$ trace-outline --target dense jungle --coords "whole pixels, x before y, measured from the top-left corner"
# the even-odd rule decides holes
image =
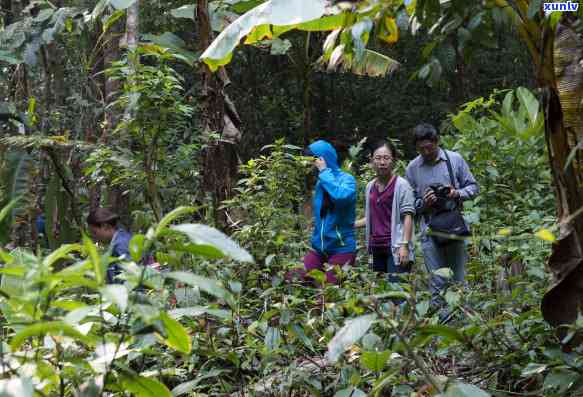
[[[0,397],[215,396],[448,397],[583,396],[583,318],[578,310],[583,299],[583,86],[583,10],[546,12],[542,0],[0,0]],[[401,176],[418,153],[412,130],[421,123],[430,123],[440,132],[439,146],[462,155],[481,189],[478,195],[463,205],[463,214],[471,232],[464,244],[468,254],[464,283],[454,283],[450,269],[427,270],[418,231],[412,237],[415,259],[410,272],[395,281],[373,270],[364,229],[356,229],[356,260],[353,266],[326,266],[299,277],[315,225],[314,190],[318,174],[307,146],[322,138],[336,147],[340,168],[356,180],[356,218],[365,216],[366,184],[374,178],[374,142],[384,138],[395,146],[394,172]],[[125,256],[115,255],[116,245],[99,238],[94,214],[106,207],[127,236]],[[434,273],[448,282],[440,297],[449,316],[445,322],[434,306],[430,285]],[[326,271],[334,271],[338,282],[329,282]]]

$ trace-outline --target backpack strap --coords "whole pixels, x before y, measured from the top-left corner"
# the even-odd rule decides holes
[[[446,162],[451,183],[452,187],[455,189],[456,187],[453,170],[449,156],[447,152],[447,150],[443,149],[444,153],[446,157]],[[463,209],[463,204],[460,198],[457,200],[458,204],[458,209],[461,210]]]

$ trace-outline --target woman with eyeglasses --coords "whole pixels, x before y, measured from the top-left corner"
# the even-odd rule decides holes
[[[415,212],[414,202],[415,198],[412,188],[405,179],[393,173],[394,165],[398,155],[393,144],[387,141],[382,141],[373,146],[371,161],[376,177],[368,183],[365,192],[365,217],[355,222],[355,227],[365,227],[366,231],[365,236],[367,249],[373,258],[373,269],[378,272],[389,273],[389,281],[398,283],[399,277],[393,274],[409,272],[411,264],[414,260],[414,255],[412,239],[414,226],[413,219]]]

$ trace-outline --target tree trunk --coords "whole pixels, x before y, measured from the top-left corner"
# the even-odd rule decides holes
[[[233,104],[223,91],[230,82],[224,67],[214,74],[203,64],[202,77],[202,124],[207,144],[206,148],[203,153],[203,188],[211,194],[213,203],[212,213],[216,225],[224,230],[228,225],[228,217],[225,210],[218,209],[222,202],[232,196],[232,189],[236,184],[239,164],[237,146],[240,140],[240,119]],[[197,0],[198,26],[201,48],[206,49],[211,43],[213,38],[208,9],[208,0]],[[211,137],[213,133],[219,133],[219,138]]]
[[[108,35],[104,49],[104,69],[111,67],[112,63],[120,58],[121,54],[120,47],[120,38],[122,34],[124,26],[122,20],[118,20],[109,28]],[[128,195],[124,193],[124,188],[115,186],[107,188],[107,206],[120,216],[122,223],[126,225],[130,225],[129,210],[129,199]],[[101,144],[108,144],[111,140],[111,134],[117,125],[120,119],[119,111],[110,106],[105,112],[105,124],[101,138]],[[107,107],[114,102],[116,93],[120,88],[120,82],[105,76],[104,89],[104,96]]]
[[[574,26],[576,20],[565,15],[558,25],[552,41],[553,46],[551,56],[547,58],[553,63],[555,82],[547,82],[545,101],[545,128],[557,200],[558,221],[560,226],[560,235],[552,250],[548,265],[557,283],[545,294],[542,304],[543,317],[553,325],[557,325],[574,322],[577,318],[583,299],[583,221],[580,217],[583,212],[583,158],[580,151],[583,146],[583,66],[580,62],[583,56],[583,40],[577,33]],[[547,50],[545,56],[551,51]]]

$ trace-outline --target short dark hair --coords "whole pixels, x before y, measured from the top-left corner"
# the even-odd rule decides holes
[[[428,123],[422,123],[413,128],[413,143],[415,144],[419,141],[426,140],[430,140],[434,142],[437,142],[439,138],[439,134],[436,128],[432,125]]]
[[[89,225],[95,226],[99,227],[103,225],[109,225],[115,227],[119,219],[119,215],[115,214],[114,212],[107,208],[98,208],[90,212],[86,220]]]
[[[386,147],[390,151],[392,156],[394,160],[396,160],[398,156],[395,145],[390,141],[386,140],[377,140],[372,146],[371,152],[371,156],[373,156],[376,151],[382,147]]]

